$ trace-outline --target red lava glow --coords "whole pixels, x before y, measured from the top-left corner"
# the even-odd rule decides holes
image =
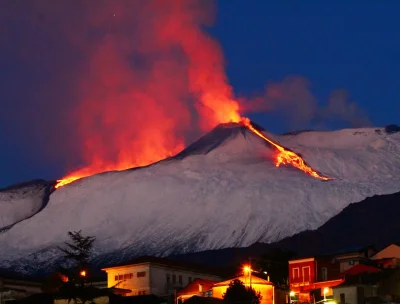
[[[85,164],[81,169],[73,171],[58,181],[55,187],[59,188],[78,179],[106,171],[121,170],[150,164],[180,152],[186,145],[185,139],[190,132],[197,130],[206,131],[220,123],[241,122],[251,131],[276,147],[279,152],[276,165],[290,164],[317,178],[327,179],[306,165],[298,155],[281,147],[253,128],[247,119],[241,119],[240,106],[227,79],[223,55],[218,42],[210,37],[203,27],[212,25],[213,19],[213,8],[209,6],[210,1],[194,0],[149,0],[145,1],[117,2],[125,7],[114,6],[110,14],[109,2],[104,2],[106,7],[91,13],[89,20],[95,25],[107,23],[107,35],[90,49],[90,54],[87,66],[82,73],[81,99],[75,113],[78,121],[77,130],[81,156]]]

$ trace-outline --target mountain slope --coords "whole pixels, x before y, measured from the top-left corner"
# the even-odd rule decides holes
[[[390,244],[400,242],[400,237],[398,233],[400,230],[400,222],[397,215],[400,214],[400,192],[393,194],[376,196],[370,197],[358,203],[352,203],[337,215],[332,218],[319,228],[313,231],[305,231],[271,244],[259,243],[254,244],[246,248],[232,248],[181,255],[172,258],[213,265],[228,266],[235,265],[248,259],[249,256],[255,257],[261,255],[266,252],[271,248],[279,248],[283,250],[288,250],[296,252],[300,256],[312,256],[326,253],[337,252],[342,249],[373,244],[377,249],[382,248]]]
[[[147,167],[119,172],[109,172],[89,177],[63,187],[52,193],[46,207],[34,216],[19,223],[0,236],[0,265],[25,265],[34,258],[32,267],[45,268],[58,254],[55,247],[65,241],[69,230],[83,230],[83,234],[97,236],[96,251],[98,256],[118,262],[138,254],[168,255],[187,252],[238,246],[248,246],[255,242],[272,242],[305,230],[317,228],[352,202],[377,194],[393,193],[400,190],[400,133],[389,133],[384,129],[372,129],[344,130],[333,132],[307,132],[296,135],[276,136],[264,133],[288,148],[303,155],[308,164],[318,171],[336,179],[326,182],[315,179],[292,167],[276,167],[274,158],[276,151],[263,140],[239,124],[225,124],[217,127],[177,156]]]
[[[41,180],[36,180],[9,187],[4,189],[0,189],[0,231],[2,231],[10,228],[15,224],[34,215],[46,206],[51,190],[54,183]]]

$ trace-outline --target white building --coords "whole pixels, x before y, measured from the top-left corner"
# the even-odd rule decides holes
[[[149,257],[141,257],[131,261],[102,269],[103,271],[107,272],[107,282],[108,288],[114,288],[121,289],[123,295],[127,296],[151,294],[159,296],[165,296],[170,295],[184,287],[196,279],[202,279],[214,281],[221,281],[221,277],[215,273],[215,269],[205,266],[196,265],[163,258]]]

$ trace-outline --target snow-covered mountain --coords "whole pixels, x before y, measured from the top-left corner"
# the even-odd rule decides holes
[[[238,124],[224,124],[217,127],[176,156],[146,167],[118,172],[108,172],[89,177],[60,188],[52,193],[46,206],[39,212],[25,213],[32,217],[19,222],[0,235],[0,267],[16,266],[29,271],[45,267],[57,256],[56,246],[67,240],[67,230],[82,230],[85,235],[97,236],[96,255],[115,262],[140,254],[164,255],[237,246],[247,246],[255,242],[272,242],[305,230],[319,227],[349,204],[376,194],[386,194],[400,191],[400,132],[395,128],[348,129],[331,132],[303,132],[279,136],[263,133],[282,145],[302,155],[309,165],[323,174],[335,178],[330,181],[318,180],[290,166],[277,168],[274,161],[275,149],[243,126]],[[15,217],[20,212],[16,203],[6,195],[6,202],[0,194],[0,207],[7,203],[17,206],[11,209],[1,208],[1,218]],[[38,198],[33,194],[31,202],[24,198],[23,209]]]
[[[53,187],[54,183],[41,180],[37,180],[13,186],[0,190],[0,232],[9,229],[15,224],[34,215],[45,207]]]

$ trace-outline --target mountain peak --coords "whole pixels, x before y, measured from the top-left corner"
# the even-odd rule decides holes
[[[174,159],[182,159],[192,155],[205,155],[209,153],[219,147],[228,143],[232,143],[231,149],[235,149],[235,145],[239,145],[238,141],[243,139],[247,142],[249,138],[256,138],[258,142],[262,143],[265,147],[265,145],[269,146],[266,142],[261,139],[247,128],[243,123],[235,123],[231,122],[229,123],[222,123],[218,125],[213,129],[209,132],[190,145],[185,149],[174,157]],[[263,133],[264,129],[253,122],[250,122],[253,127],[259,131]]]

